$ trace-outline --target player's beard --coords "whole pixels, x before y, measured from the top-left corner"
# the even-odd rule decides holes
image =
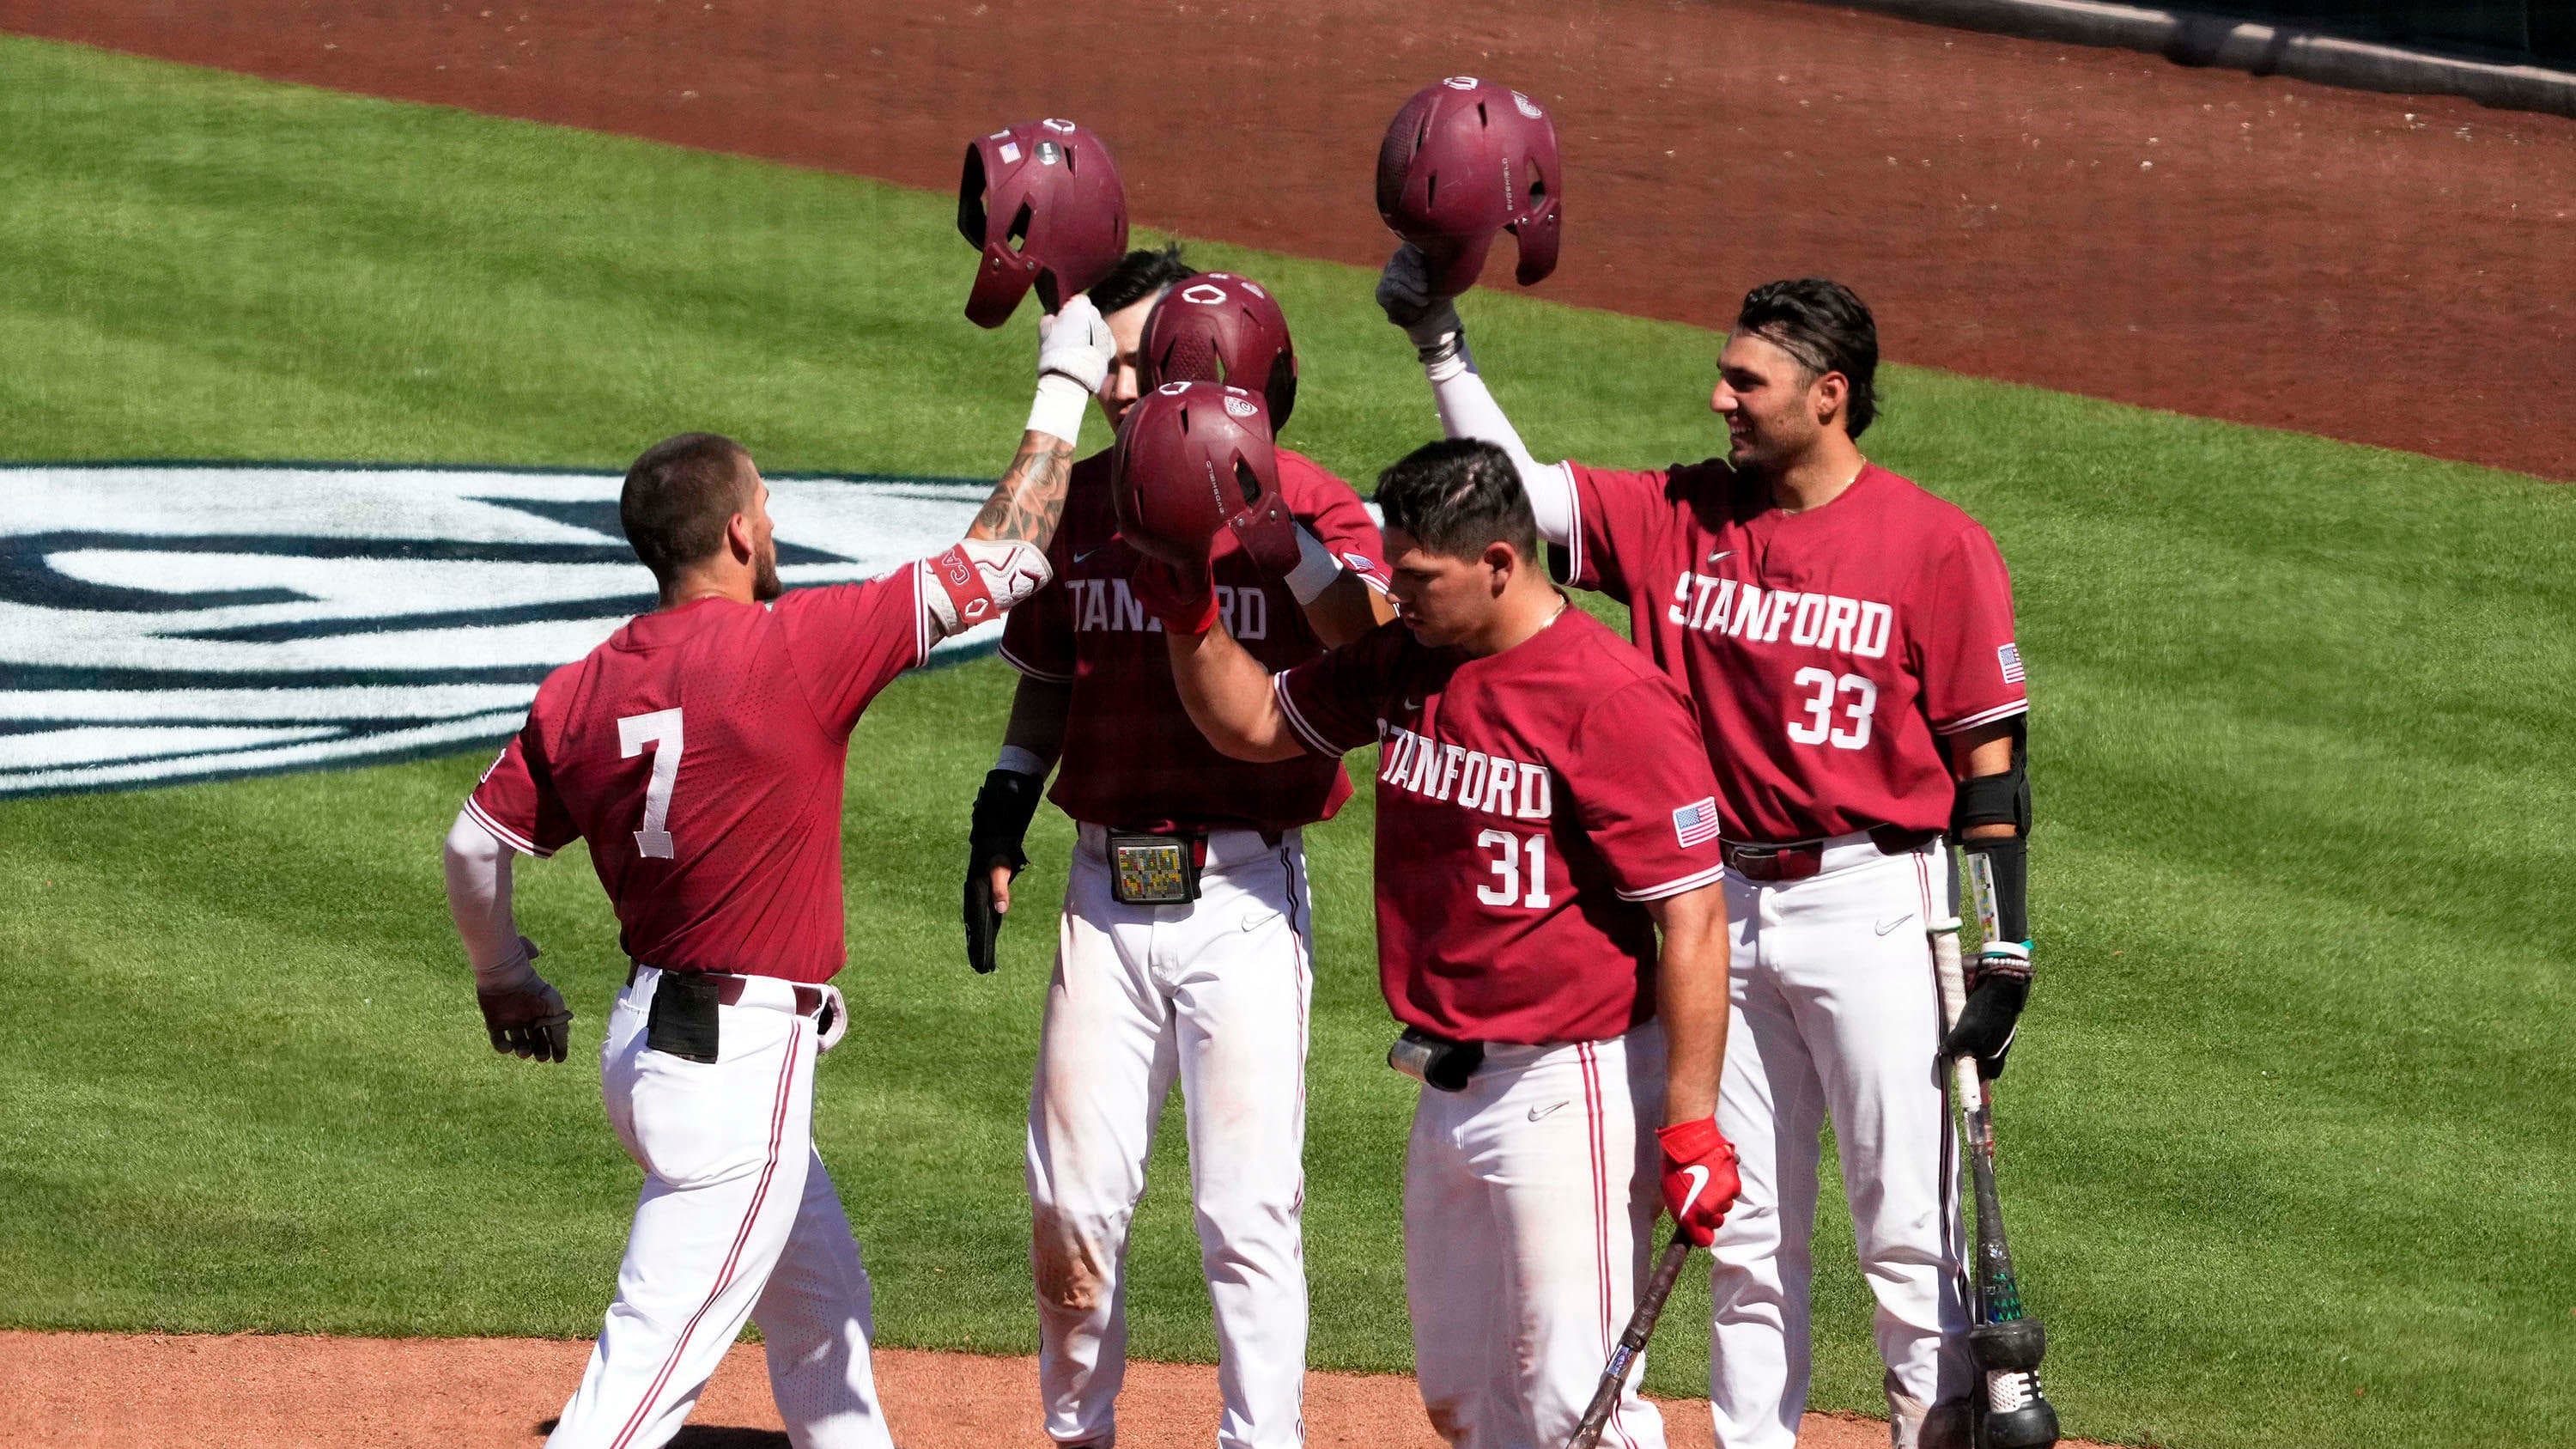
[[[775,544],[764,545],[757,562],[753,590],[755,602],[769,602],[781,596],[784,590],[777,571]]]

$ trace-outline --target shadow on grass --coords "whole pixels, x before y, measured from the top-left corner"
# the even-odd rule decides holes
[[[790,1441],[784,1432],[756,1428],[698,1425],[685,1426],[668,1444],[670,1449],[789,1449]],[[539,1437],[550,1435],[559,1423],[558,1418],[549,1418],[535,1423],[530,1433]]]

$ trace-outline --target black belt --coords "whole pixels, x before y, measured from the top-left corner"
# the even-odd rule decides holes
[[[1727,842],[1721,846],[1725,865],[1747,879],[1762,881],[1799,880],[1819,874],[1826,842],[1820,839],[1776,844]],[[1884,825],[1865,832],[1883,856],[1906,854],[1939,837],[1938,830],[1910,830]]]
[[[775,979],[723,973],[662,970],[662,978],[666,982],[676,977],[698,977],[713,983],[713,999],[719,1005],[738,1005],[750,982],[757,979]],[[821,987],[802,983],[788,983],[792,987],[795,1012],[800,1015],[812,1015],[820,1010],[826,998]],[[631,961],[625,984],[633,985],[643,964]]]

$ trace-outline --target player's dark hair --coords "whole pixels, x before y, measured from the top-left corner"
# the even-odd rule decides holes
[[[1388,527],[1409,533],[1432,553],[1474,560],[1493,542],[1507,542],[1528,559],[1538,556],[1538,536],[1531,504],[1510,456],[1493,443],[1476,439],[1445,439],[1423,445],[1379,474],[1376,496]]]
[[[1848,287],[1821,277],[1768,283],[1751,290],[1744,299],[1734,330],[1759,336],[1796,358],[1811,380],[1828,372],[1840,372],[1849,383],[1848,432],[1856,440],[1878,413],[1873,380],[1879,352],[1874,320],[1867,306]]]
[[[659,441],[639,456],[626,474],[620,501],[620,521],[632,549],[657,580],[667,584],[680,570],[712,555],[722,546],[726,525],[748,504],[749,453],[731,438],[711,433],[686,433]]]
[[[1086,294],[1104,316],[1148,299],[1196,274],[1194,269],[1183,260],[1180,244],[1174,243],[1161,248],[1131,250]]]

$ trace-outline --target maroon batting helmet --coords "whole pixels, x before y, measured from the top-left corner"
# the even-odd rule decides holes
[[[1121,536],[1142,553],[1185,567],[1202,567],[1210,556],[1213,540],[1230,517],[1274,494],[1279,485],[1270,421],[1258,396],[1243,388],[1211,382],[1165,382],[1138,400],[1120,421],[1113,457],[1112,496]]]
[[[1149,316],[1142,334],[1142,382],[1149,388],[1171,381],[1223,381],[1263,397],[1273,431],[1284,426],[1294,406],[1298,377],[1296,356],[1282,310],[1267,289],[1250,279],[1223,271],[1201,273],[1167,291]]]
[[[983,255],[965,312],[979,327],[999,327],[1033,284],[1049,313],[1105,275],[1127,250],[1128,222],[1122,183],[1107,148],[1095,134],[1069,120],[1048,119],[1017,124],[974,140],[967,148],[959,187],[958,229]]]
[[[1497,231],[1511,230],[1518,241],[1517,280],[1526,287],[1546,278],[1556,265],[1560,239],[1562,178],[1556,130],[1545,111],[1522,92],[1471,77],[1451,77],[1419,91],[1398,111],[1383,141],[1376,173],[1377,206],[1386,225],[1426,254],[1433,294],[1452,297],[1473,286]]]

